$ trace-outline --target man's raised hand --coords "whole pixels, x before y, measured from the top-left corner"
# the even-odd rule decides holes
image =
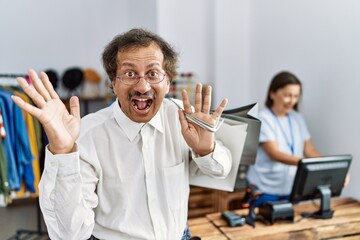
[[[68,153],[73,151],[75,142],[79,136],[80,130],[80,112],[79,99],[74,96],[70,99],[70,114],[68,111],[51,84],[47,75],[42,71],[39,78],[37,74],[34,70],[30,69],[28,73],[33,84],[29,84],[24,78],[17,78],[17,81],[26,94],[31,98],[35,105],[35,106],[24,101],[19,97],[14,95],[12,97],[13,101],[23,110],[27,112],[40,121],[47,135],[49,142],[49,150],[54,154]]]

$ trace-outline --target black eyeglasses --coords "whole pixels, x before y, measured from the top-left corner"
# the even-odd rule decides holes
[[[164,73],[159,72],[155,71],[151,71],[146,74],[143,76],[138,75],[131,71],[129,71],[116,77],[116,79],[118,79],[123,83],[127,85],[133,85],[137,84],[140,80],[142,78],[150,84],[156,84],[162,82],[165,78],[166,74]]]

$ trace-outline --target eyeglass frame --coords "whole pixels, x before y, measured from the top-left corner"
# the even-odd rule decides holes
[[[120,75],[115,77],[115,79],[119,79],[121,83],[125,84],[126,85],[131,86],[135,85],[140,82],[140,79],[143,78],[147,83],[152,84],[157,84],[163,81],[166,77],[166,72],[164,73],[155,71],[151,71],[143,76],[137,75],[139,74],[134,74],[134,82],[132,84],[126,83],[122,80],[122,77],[128,73],[124,73]],[[150,82],[148,81],[148,77],[147,75],[152,72],[155,72],[160,75],[163,75],[162,79],[160,81],[156,82]]]

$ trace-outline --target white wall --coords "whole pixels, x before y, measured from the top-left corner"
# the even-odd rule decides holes
[[[127,1],[118,1],[114,0],[109,4],[102,4],[101,2],[93,0],[85,1],[56,1],[51,2],[44,0],[40,0],[35,3],[27,1],[0,1],[0,7],[2,11],[0,24],[1,34],[1,63],[0,61],[1,72],[25,72],[30,66],[40,71],[48,67],[52,67],[62,70],[70,66],[76,66],[85,67],[92,66],[101,71],[100,57],[102,49],[109,40],[117,33],[128,28],[127,13]]]
[[[158,14],[157,24],[158,28],[158,32],[161,36],[172,44],[180,55],[179,72],[193,72],[195,76],[194,80],[199,82],[212,84],[214,80],[214,64],[213,55],[214,51],[213,26],[214,22],[213,13],[213,0],[185,0],[181,1],[173,0],[157,0]]]
[[[143,27],[156,31],[156,17],[155,0],[143,2],[139,0],[108,0],[105,5],[103,1],[92,0],[70,1],[53,1],[39,0],[34,2],[17,0],[13,1],[0,0],[1,13],[0,18],[0,73],[26,73],[29,68],[33,68],[37,71],[42,71],[51,68],[57,71],[60,78],[65,70],[70,67],[93,68],[102,74],[104,83],[106,75],[102,67],[101,54],[106,44],[116,35],[134,27]],[[62,95],[61,84],[59,91]]]
[[[234,108],[258,101],[256,99],[251,101],[249,74],[250,66],[250,50],[249,46],[250,34],[250,4],[251,0],[242,1],[234,0],[221,1],[219,0],[215,2],[215,31],[213,36],[215,40],[214,56],[215,64],[215,74],[214,87],[215,91],[214,106],[218,106],[223,98],[228,98],[228,109]]]

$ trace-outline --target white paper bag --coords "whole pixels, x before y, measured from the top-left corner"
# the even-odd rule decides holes
[[[204,175],[196,175],[190,176],[190,184],[196,186],[204,187],[222,190],[229,191],[234,191],[235,182],[236,180],[241,157],[245,143],[247,132],[247,128],[248,124],[243,122],[238,121],[229,119],[226,118],[224,122],[220,128],[215,134],[215,138],[219,140],[230,150],[232,157],[232,167],[228,176],[224,179],[220,179],[211,177]]]

